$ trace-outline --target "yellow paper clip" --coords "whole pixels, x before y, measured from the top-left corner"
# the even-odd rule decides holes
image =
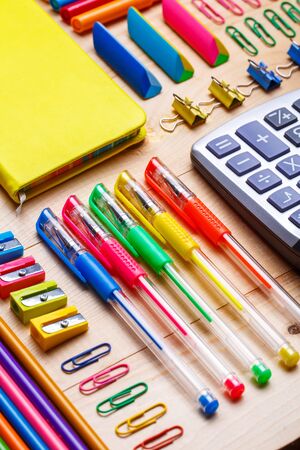
[[[59,310],[30,320],[30,331],[31,335],[43,350],[46,351],[58,345],[63,342],[88,330],[88,323],[84,317],[80,314],[75,306],[70,306]]]
[[[229,83],[225,82],[224,80],[220,81],[215,78],[216,77],[211,77],[212,81],[208,89],[215,98],[228,109],[230,110],[236,107],[241,105],[246,98],[236,89],[230,87]]]
[[[117,425],[115,429],[115,433],[120,437],[126,437],[136,432],[157,422],[158,419],[164,415],[167,411],[167,406],[163,403],[156,403],[150,407],[134,415]],[[157,408],[161,409],[157,414],[139,423],[135,422],[142,417],[147,413],[153,410]],[[127,425],[127,431],[120,431],[120,428],[124,427],[124,425]]]
[[[160,119],[160,125],[163,130],[169,132],[173,132],[177,126],[186,123],[192,128],[206,121],[208,114],[202,111],[198,105],[193,105],[193,101],[186,96],[184,99],[175,94],[173,94],[174,99],[172,105],[177,114],[172,117],[168,117]],[[167,127],[165,123],[172,123],[172,127]]]

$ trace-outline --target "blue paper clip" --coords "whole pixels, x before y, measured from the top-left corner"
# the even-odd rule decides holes
[[[23,247],[20,243],[14,236],[12,232],[8,231],[9,232],[0,233],[0,264],[2,264],[18,258],[23,256],[24,249]]]
[[[276,88],[281,85],[282,79],[272,71],[268,71],[267,68],[269,66],[262,61],[257,64],[255,61],[248,59],[249,65],[247,71],[249,75],[250,75],[252,79],[249,83],[245,84],[241,84],[237,86],[237,91],[243,95],[243,96],[248,97],[252,94],[253,91],[259,87],[261,87],[267,92]],[[240,89],[242,87],[248,87],[255,84],[248,93],[245,92]]]
[[[111,352],[111,345],[108,343],[103,343],[92,348],[86,350],[64,361],[61,365],[61,370],[66,373],[70,374],[75,372],[87,366],[96,362],[101,358],[102,358]],[[87,359],[83,359],[88,355],[91,355],[95,350],[104,348],[105,346],[105,350]],[[66,366],[72,363],[72,368],[68,369]]]
[[[291,77],[293,72],[300,69],[300,45],[294,41],[292,39],[292,43],[287,53],[291,60],[293,60],[289,63],[284,65],[278,65],[276,68],[276,72],[282,77],[287,79]],[[290,71],[288,73],[284,72],[282,72],[282,68],[284,70],[289,69],[290,67]]]
[[[159,66],[165,71],[166,74],[176,82],[181,82],[191,78],[193,76],[194,70],[192,66],[182,54],[156,30],[150,24],[137,9],[130,7],[128,11],[127,21],[128,27],[128,32],[132,40]]]
[[[109,32],[107,28],[97,21],[93,28],[93,37],[94,47],[98,55],[118,73],[142,98],[146,99],[151,98],[157,95],[161,92],[162,86],[152,73]]]

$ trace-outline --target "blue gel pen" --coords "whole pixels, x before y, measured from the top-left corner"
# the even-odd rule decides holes
[[[154,354],[189,395],[205,415],[213,415],[219,407],[218,401],[211,392],[201,381],[198,377],[173,351],[151,324],[150,326],[140,312],[132,303],[106,270],[77,240],[48,207],[42,211],[36,225],[37,233],[83,284],[91,286],[102,300],[111,305],[115,310]]]

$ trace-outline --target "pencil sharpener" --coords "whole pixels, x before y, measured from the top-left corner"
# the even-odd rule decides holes
[[[43,269],[40,264],[36,263],[34,257],[28,257],[22,258],[0,265],[0,298],[4,299],[8,298],[11,292],[28,287],[41,282],[45,280],[45,273]]]
[[[13,292],[10,296],[10,308],[17,316],[23,324],[27,324],[31,319],[51,312],[57,310],[66,306],[67,302],[67,296],[57,285],[54,281],[49,281],[43,283]]]
[[[80,314],[75,306],[70,306],[30,320],[30,331],[31,335],[44,352],[64,342],[88,330],[88,323],[84,317]]]
[[[9,232],[0,233],[0,264],[3,264],[12,260],[19,258],[23,256],[24,249],[22,245],[20,243],[14,236],[12,232],[8,231]]]

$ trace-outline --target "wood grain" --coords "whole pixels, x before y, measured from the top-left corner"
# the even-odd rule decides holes
[[[188,450],[207,449],[276,449],[296,439],[300,433],[300,383],[299,368],[288,372],[280,366],[270,352],[249,331],[224,300],[213,295],[209,286],[201,282],[195,270],[183,263],[171,252],[177,264],[196,288],[224,318],[269,364],[274,374],[270,385],[261,390],[252,383],[220,343],[202,325],[198,315],[188,309],[162,280],[157,280],[162,290],[195,330],[202,334],[243,378],[247,389],[243,401],[233,404],[220,393],[214,382],[196,361],[185,353],[170,330],[157,321],[157,326],[171,346],[175,347],[219,397],[221,405],[218,414],[211,420],[204,419],[195,409],[182,390],[145,347],[109,308],[102,304],[92,292],[83,288],[42,244],[36,234],[34,225],[41,209],[48,206],[58,213],[68,195],[75,192],[85,203],[94,185],[101,180],[111,189],[118,173],[127,167],[139,181],[143,181],[143,171],[150,157],[157,155],[230,227],[237,238],[258,260],[296,299],[300,302],[300,277],[264,242],[240,218],[192,168],[189,156],[191,146],[195,140],[240,112],[241,108],[230,114],[219,108],[204,126],[191,130],[182,125],[171,135],[159,129],[159,118],[173,113],[170,108],[173,92],[199,101],[208,99],[207,90],[211,74],[233,84],[246,81],[247,56],[225,33],[225,28],[213,24],[196,10],[190,2],[184,3],[223,40],[230,52],[230,62],[212,69],[163,22],[160,4],[143,13],[195,66],[195,77],[177,86],[128,38],[125,19],[110,25],[109,29],[153,71],[163,85],[162,95],[144,102],[109,68],[98,58],[93,49],[91,33],[79,37],[59,19],[46,2],[36,0],[100,66],[146,110],[148,116],[146,141],[141,145],[129,150],[32,200],[26,205],[20,217],[15,216],[15,206],[0,189],[0,231],[11,229],[25,246],[27,255],[32,254],[46,269],[48,280],[55,279],[69,296],[69,304],[75,304],[88,320],[91,327],[87,333],[45,354],[38,347],[30,337],[28,327],[24,327],[9,309],[8,301],[0,302],[0,313],[110,447],[115,450],[129,449],[145,438],[175,424],[183,425],[186,434],[171,447]],[[237,270],[224,255],[199,238],[203,250],[214,262],[295,346],[300,347],[300,337],[287,334],[288,322],[255,287],[252,282]],[[126,439],[119,439],[114,432],[114,427],[121,421],[158,401],[166,402],[169,412],[154,425]],[[77,388],[80,380],[108,366],[120,362],[128,362],[131,370],[129,374],[116,383],[90,396],[82,396]],[[259,47],[259,56],[273,68],[280,63],[284,63],[289,42],[280,32],[268,26],[277,41],[276,48],[268,48],[250,34],[243,24],[243,17],[233,16],[219,5],[215,6],[227,19],[226,24],[238,26]],[[128,386],[143,380],[149,384],[149,391],[133,404],[107,417],[98,416],[95,409],[98,402]],[[61,372],[60,365],[63,360],[89,347],[108,340],[112,346],[111,354],[98,362],[70,376]],[[245,110],[299,86],[299,76],[297,72],[292,79],[283,83],[281,89],[268,94],[258,90],[242,105]],[[243,2],[246,13],[268,25],[262,17],[262,8],[254,9]],[[263,1],[265,6],[281,12],[279,2]]]

